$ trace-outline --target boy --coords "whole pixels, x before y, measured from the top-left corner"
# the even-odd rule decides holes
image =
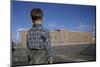
[[[30,51],[29,54],[30,62],[28,63],[33,64],[43,64],[52,63],[53,62],[52,55],[52,51],[51,47],[50,38],[49,31],[42,26],[43,18],[43,11],[39,8],[34,8],[33,10],[32,8],[31,15],[33,25],[31,29],[28,31],[27,38],[27,47]]]

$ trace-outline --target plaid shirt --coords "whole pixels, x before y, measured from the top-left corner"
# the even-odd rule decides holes
[[[32,49],[46,49],[47,56],[48,58],[52,57],[52,52],[50,38],[49,31],[42,26],[42,24],[33,24],[33,27],[28,31],[27,38],[27,48]]]

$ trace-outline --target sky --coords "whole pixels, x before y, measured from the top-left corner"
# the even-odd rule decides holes
[[[12,28],[11,26],[12,32],[12,40],[16,40],[16,38],[17,30],[21,28],[28,29],[30,29],[32,26],[32,21],[30,15],[30,13],[31,9],[35,8],[39,8],[43,10],[44,14],[43,22],[43,26],[50,30],[59,29],[65,29],[71,31],[77,31],[86,32],[90,32],[94,35],[93,36],[95,35],[95,31],[96,17],[96,7],[94,6],[84,5],[64,4],[47,3],[33,2],[18,1],[14,1],[12,2],[11,13],[11,22],[12,20],[11,24]]]

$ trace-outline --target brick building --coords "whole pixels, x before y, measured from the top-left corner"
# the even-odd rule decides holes
[[[95,43],[95,40],[93,40],[93,37],[91,33],[89,32],[72,32],[65,30],[52,30],[54,31],[50,31],[51,40],[52,46],[58,45],[61,44],[59,45],[66,44],[64,45],[69,44],[88,44]],[[26,46],[26,39],[27,31],[21,31],[21,44],[24,49]]]

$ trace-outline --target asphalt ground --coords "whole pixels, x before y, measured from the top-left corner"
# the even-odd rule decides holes
[[[63,63],[72,63],[81,62],[96,61],[96,45],[94,44],[77,44],[79,45],[75,44],[77,45],[67,45],[53,46],[52,47],[53,51],[52,49],[53,52],[54,64]],[[12,65],[18,65],[16,66],[23,65],[29,65],[28,62],[28,58],[26,52],[28,50],[21,48],[17,48],[13,53],[11,57],[12,59]]]

